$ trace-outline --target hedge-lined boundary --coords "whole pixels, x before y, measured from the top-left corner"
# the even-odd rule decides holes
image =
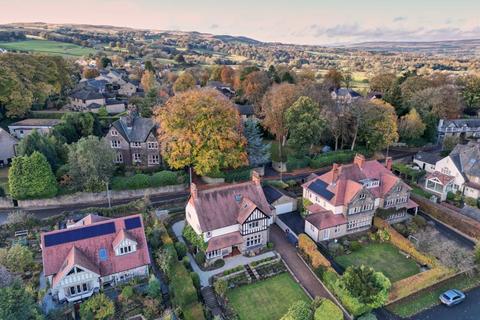
[[[136,174],[132,176],[128,177],[113,177],[111,182],[111,186],[112,190],[120,191],[121,190],[133,190],[150,188],[154,188],[166,186],[175,185],[184,183],[185,178],[183,172],[176,172],[166,170],[158,172],[151,175],[143,174]]]
[[[378,228],[387,231],[390,236],[390,243],[397,247],[400,250],[410,255],[421,264],[428,265],[431,269],[414,275],[410,277],[400,280],[392,284],[389,296],[388,304],[393,303],[413,294],[418,292],[447,279],[454,275],[455,271],[440,264],[440,262],[434,258],[424,254],[418,251],[411,242],[406,239],[385,221],[378,217],[374,217],[374,225]]]
[[[417,195],[412,194],[411,198],[418,203],[423,211],[428,214],[442,222],[451,226],[452,226],[470,237],[480,240],[480,222],[452,210],[443,206],[432,202],[424,198]]]

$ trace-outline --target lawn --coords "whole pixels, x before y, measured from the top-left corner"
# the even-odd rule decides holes
[[[441,284],[440,286],[433,290],[428,290],[395,304],[393,304],[387,307],[388,310],[402,317],[408,317],[439,304],[439,295],[445,291],[453,288],[461,290],[468,290],[480,285],[480,275],[476,275],[472,277],[464,275],[463,276],[448,280]]]
[[[246,285],[230,290],[227,294],[230,306],[237,312],[240,320],[247,320],[251,319],[262,320],[278,320],[285,314],[292,303],[300,300],[309,301],[309,297],[305,293],[302,288],[298,285],[288,273],[283,273],[266,280],[260,281],[250,285]]]
[[[389,278],[392,283],[411,276],[420,272],[419,266],[417,264],[413,259],[408,259],[403,255],[399,251],[396,247],[388,243],[372,243],[361,247],[361,249],[350,254],[337,257],[335,259],[339,264],[345,268],[352,265],[366,265],[371,267],[378,271],[382,272],[385,276]]]
[[[0,42],[0,47],[8,50],[12,50],[33,52],[37,52],[47,54],[55,55],[74,56],[78,57],[87,55],[91,53],[95,53],[95,49],[83,47],[75,44],[55,41],[30,39],[32,40],[19,41],[11,42]]]

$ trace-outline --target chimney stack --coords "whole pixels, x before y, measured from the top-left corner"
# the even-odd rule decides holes
[[[261,183],[260,175],[259,174],[256,170],[252,170],[252,177],[251,175],[252,181],[253,181],[255,185],[260,185]]]
[[[334,163],[332,167],[332,184],[335,183],[338,177],[339,165],[338,163]]]
[[[393,162],[392,157],[386,157],[386,165],[385,163],[386,168],[390,171],[392,170],[392,166]]]
[[[354,160],[354,164],[356,164],[361,168],[363,168],[365,161],[365,157],[361,154],[356,154]]]
[[[191,196],[194,200],[195,199],[198,197],[198,191],[195,183],[192,182],[190,185],[190,188]]]

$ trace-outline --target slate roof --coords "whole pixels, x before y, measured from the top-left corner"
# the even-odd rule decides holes
[[[152,118],[145,118],[137,116],[132,116],[132,124],[130,128],[128,124],[129,120],[127,117],[122,117],[118,120],[111,125],[129,142],[145,142],[151,131],[156,129],[156,125]]]
[[[93,100],[102,99],[103,97],[103,95],[97,91],[85,89],[82,89],[75,91],[69,96],[76,99],[85,100]]]
[[[196,210],[201,230],[204,232],[242,223],[256,207],[265,214],[271,216],[272,212],[269,204],[260,185],[252,181],[240,183],[220,186],[203,190],[198,190],[196,197],[190,197],[189,202]]]
[[[274,187],[269,185],[266,185],[262,187],[262,188],[266,198],[269,204],[273,203],[282,197],[285,196],[292,198],[296,198],[295,197],[284,190],[278,189]]]
[[[240,114],[240,115],[249,116],[254,115],[254,107],[251,105],[241,105],[235,104],[235,108],[237,109]]]
[[[104,276],[150,264],[150,259],[142,220],[142,216],[140,214],[117,218],[104,220],[93,216],[84,218],[70,228],[52,231],[41,234],[41,241],[42,257],[44,272],[46,276],[54,275],[62,271],[64,264],[71,264],[70,259],[76,257],[81,260],[83,264],[87,264],[87,260],[97,268],[100,276]],[[137,251],[119,256],[115,255],[113,243],[115,239],[122,230],[126,228],[125,220],[138,217],[141,226],[128,229],[128,233],[137,243]],[[47,236],[54,235],[61,236],[63,233],[65,238],[70,237],[72,231],[78,234],[82,234],[87,230],[86,228],[102,226],[113,223],[114,229],[112,233],[96,236],[88,233],[88,237],[79,240],[71,241],[58,244],[51,243],[47,246],[45,240]],[[106,261],[101,261],[99,255],[101,249],[105,250],[108,257]]]
[[[49,126],[53,127],[61,122],[61,120],[57,119],[44,119],[28,118],[30,119],[26,119],[16,122],[12,123],[8,126],[30,127],[43,126]]]
[[[335,93],[339,96],[347,96],[349,95],[354,98],[359,97],[362,95],[352,89],[342,88],[340,88],[335,91]]]
[[[443,158],[437,153],[427,152],[421,151],[416,154],[415,154],[414,158],[426,163],[434,165],[437,164],[435,163]]]
[[[459,144],[453,149],[449,155],[452,160],[458,169],[464,174],[471,176],[480,177],[480,143],[476,142],[471,142],[465,145]]]
[[[467,127],[474,128],[480,128],[480,118],[470,118],[466,119],[462,119],[444,120],[442,126],[439,128],[444,131],[447,127],[452,126],[459,128],[461,128],[465,126]]]

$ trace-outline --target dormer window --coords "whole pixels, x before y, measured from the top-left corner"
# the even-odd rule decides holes
[[[141,147],[141,143],[139,142],[131,142],[131,147],[134,148],[139,148]]]
[[[361,193],[363,194],[360,194],[359,199],[362,200],[366,198],[366,194],[365,193]]]
[[[132,252],[132,248],[129,244],[128,246],[122,247],[120,247],[120,254],[124,254]]]

